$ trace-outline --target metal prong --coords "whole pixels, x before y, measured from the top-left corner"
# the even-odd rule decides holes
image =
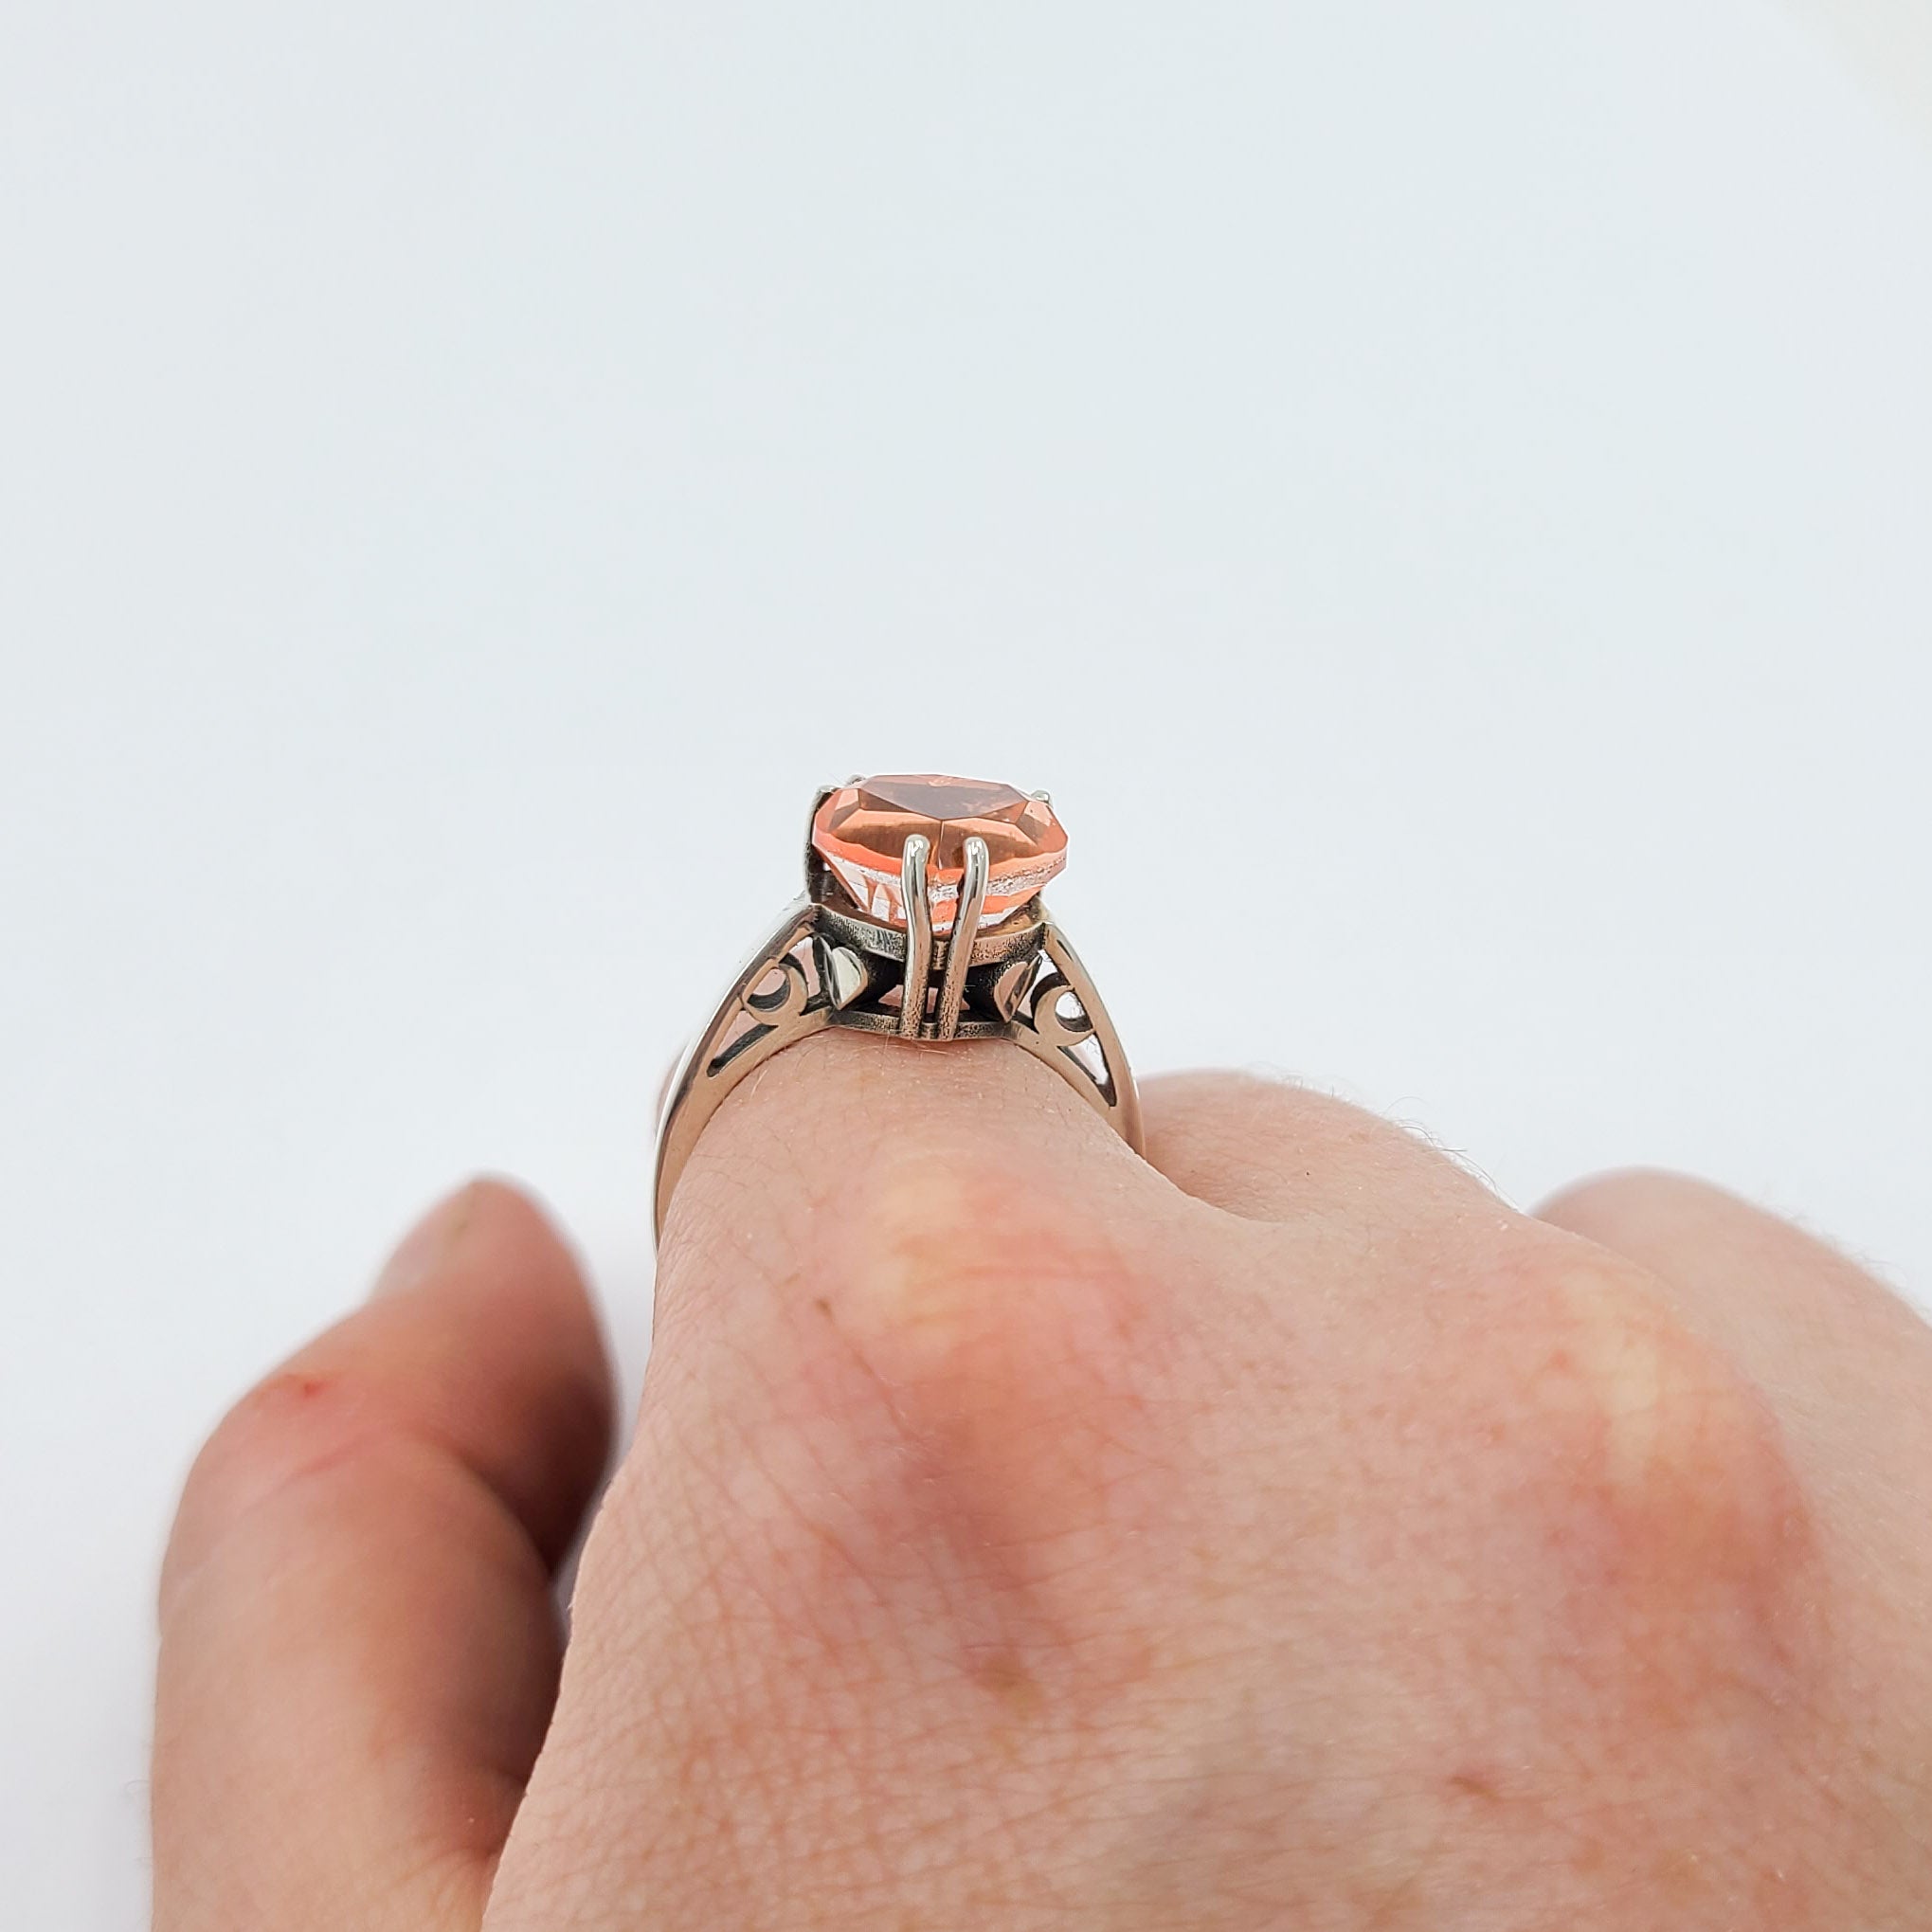
[[[932,955],[932,929],[927,867],[930,850],[930,842],[923,835],[913,834],[907,839],[902,849],[901,884],[907,921],[906,966],[898,1030],[901,1037],[917,1040],[922,1032]]]
[[[843,787],[831,782],[816,786],[807,819],[806,835],[804,845],[804,867],[807,889],[811,889],[815,873],[821,862],[815,847],[813,835],[819,811],[828,798]]]
[[[1051,793],[1044,789],[1033,790],[1028,794],[1029,798],[1044,804],[1051,806]]]
[[[807,852],[811,851],[811,834],[820,809],[827,799],[841,787],[835,785],[823,784],[815,788],[810,808],[807,817]]]
[[[989,880],[990,856],[985,840],[974,835],[965,841],[964,874],[951,930],[938,1011],[938,1038],[945,1041],[956,1038],[972,948],[982,918]]]

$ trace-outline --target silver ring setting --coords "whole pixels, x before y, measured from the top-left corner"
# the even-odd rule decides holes
[[[678,1065],[665,1092],[657,1143],[654,1226],[660,1237],[673,1191],[702,1129],[737,1082],[782,1050],[834,1026],[908,1043],[1005,1039],[1033,1054],[1062,1078],[1139,1153],[1143,1143],[1138,1096],[1120,1041],[1088,973],[1044,905],[1038,885],[1063,865],[1065,839],[1045,794],[921,774],[824,786],[815,794],[804,858],[805,889],[746,965]]]

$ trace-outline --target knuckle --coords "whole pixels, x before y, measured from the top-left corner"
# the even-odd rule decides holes
[[[1097,1523],[1116,1500],[1112,1486],[1125,1459],[1156,1455],[1155,1392],[1183,1336],[1183,1308],[1172,1290],[1179,1264],[1163,1266],[1151,1227],[1110,1213],[1088,1177],[1039,1166],[993,1147],[961,1156],[912,1149],[882,1165],[857,1194],[816,1312],[833,1358],[852,1371],[832,1400],[885,1425],[898,1454],[941,1486],[949,1502],[1033,1542]]]
[[[1563,1225],[1613,1224],[1633,1217],[1647,1218],[1652,1211],[1690,1195],[1709,1192],[1702,1184],[1664,1169],[1627,1167],[1596,1172],[1561,1188],[1539,1211],[1544,1218]]]
[[[1793,1581],[1809,1544],[1808,1500],[1768,1399],[1716,1346],[1682,1320],[1643,1270],[1569,1241],[1539,1242],[1529,1252],[1533,1312],[1513,1353],[1531,1490],[1547,1547],[1591,1600],[1624,1615],[1656,1608],[1677,1628],[1718,1628],[1684,1618],[1688,1606],[1734,1629],[1740,1617],[1769,1630],[1791,1605]]]
[[[1353,1185],[1396,1188],[1413,1202],[1437,1202],[1453,1208],[1490,1190],[1481,1175],[1414,1123],[1375,1112],[1300,1080],[1248,1072],[1165,1074],[1144,1084],[1158,1139],[1220,1175],[1255,1166],[1276,1180],[1286,1163]]]
[[[1012,1160],[994,1147],[966,1152],[909,1149],[883,1163],[859,1189],[845,1225],[845,1251],[828,1313],[891,1381],[941,1400],[1024,1375],[1059,1373],[1076,1342],[1102,1345],[1116,1327],[1137,1284],[1110,1231],[1077,1187]]]
[[[1554,1722],[1536,1778],[1569,1779],[1581,1763],[1598,1779],[1642,1783],[1661,1750],[1702,1759],[1714,1778],[1753,1777],[1760,1767],[1738,1757],[1737,1739],[1773,1740],[1780,1750],[1804,1734],[1831,1700],[1842,1593],[1805,1481],[1771,1402],[1637,1265],[1553,1230],[1525,1225],[1490,1250],[1471,1289],[1479,1312],[1442,1363],[1452,1416],[1454,1488],[1434,1492],[1448,1508],[1447,1550],[1469,1590],[1443,1609],[1469,1673],[1468,1722],[1480,1733],[1502,1701],[1526,1695]]]

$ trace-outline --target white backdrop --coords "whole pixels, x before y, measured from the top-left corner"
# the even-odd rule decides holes
[[[13,1579],[0,1604],[0,1892],[19,1925],[130,1931],[143,1921],[150,1578],[194,1439],[243,1383],[356,1293],[387,1241],[429,1196],[479,1166],[534,1183],[581,1239],[634,1383],[646,1317],[648,1115],[676,1042],[795,882],[802,809],[814,780],[866,768],[948,768],[1051,787],[1075,841],[1056,899],[1144,1068],[1225,1061],[1289,1070],[1426,1128],[1521,1201],[1603,1164],[1680,1164],[1806,1219],[1905,1284],[1932,1289],[1932,163],[1919,76],[1871,63],[1872,0],[1850,38],[1762,0],[1469,0],[1469,5],[869,7],[16,5],[0,19],[0,1480]],[[1214,937],[1191,963],[1158,942],[1158,901],[1184,887]]]

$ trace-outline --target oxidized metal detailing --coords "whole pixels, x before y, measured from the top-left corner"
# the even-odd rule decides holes
[[[933,931],[927,839],[915,833],[905,843],[899,879],[907,923],[885,921],[858,907],[813,845],[808,820],[804,892],[743,969],[672,1077],[659,1120],[653,1219],[659,1234],[674,1187],[704,1125],[739,1080],[780,1051],[833,1026],[912,1041],[1006,1039],[1031,1053],[1069,1083],[1138,1153],[1143,1148],[1138,1096],[1118,1037],[1088,974],[1037,894],[990,927],[983,919],[989,866],[985,841],[967,838],[955,912],[944,931]],[[826,786],[814,798],[812,819],[836,787]]]

